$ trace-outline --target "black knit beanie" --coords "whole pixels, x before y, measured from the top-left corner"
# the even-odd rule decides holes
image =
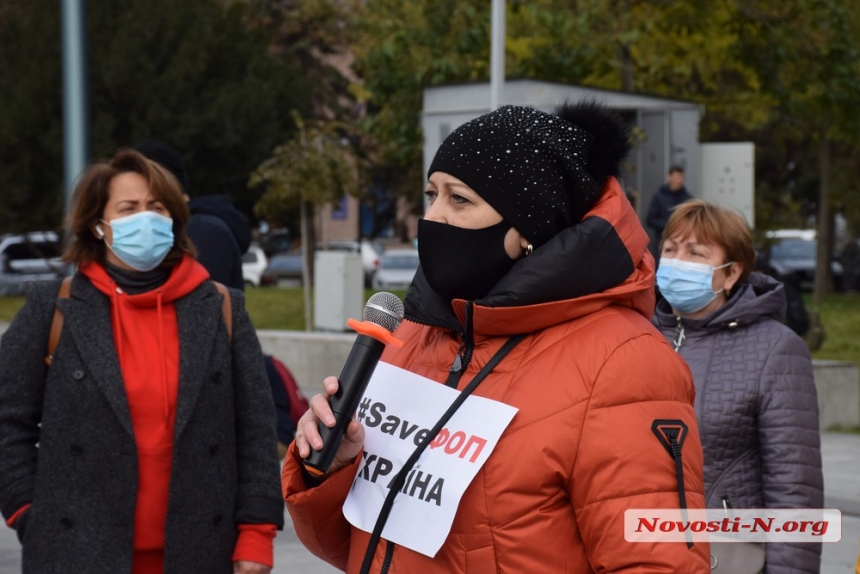
[[[528,107],[506,106],[461,125],[443,141],[430,166],[427,177],[439,170],[460,179],[476,192],[507,220],[536,248],[564,229],[579,222],[597,200],[607,177],[619,175],[621,163],[629,150],[628,129],[617,115],[595,101],[585,101],[575,104],[564,104],[552,115]]]
[[[178,181],[184,193],[188,194],[188,174],[181,154],[175,149],[167,144],[158,140],[144,140],[134,145],[134,150],[139,152],[148,159],[157,163],[171,172]]]

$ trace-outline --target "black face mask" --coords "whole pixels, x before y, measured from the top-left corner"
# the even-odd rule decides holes
[[[418,244],[419,258],[424,274],[434,291],[447,298],[473,300],[486,296],[494,285],[511,269],[515,262],[505,251],[504,240],[512,225],[504,220],[495,225],[480,229],[467,229],[421,219],[418,223]]]

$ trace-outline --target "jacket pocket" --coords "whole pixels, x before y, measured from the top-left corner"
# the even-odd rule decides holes
[[[755,463],[756,452],[748,449],[734,459],[719,475],[709,488],[706,484],[706,506],[710,508],[722,508],[721,497],[727,496],[737,508],[745,508],[749,506],[741,506],[741,497],[735,492],[728,492],[727,489],[735,486],[739,481],[746,485],[755,484],[759,499],[762,485],[761,480],[761,472],[755,472]],[[744,503],[750,503],[745,497]]]

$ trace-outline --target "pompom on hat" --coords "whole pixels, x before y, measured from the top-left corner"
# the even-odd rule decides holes
[[[630,150],[629,129],[617,114],[594,101],[588,100],[573,104],[567,103],[557,108],[554,115],[522,106],[506,106],[477,118],[459,127],[442,142],[428,170],[428,177],[439,170],[462,180],[493,207],[535,247],[539,247],[563,229],[580,222],[599,197],[607,177],[619,175],[622,162]]]

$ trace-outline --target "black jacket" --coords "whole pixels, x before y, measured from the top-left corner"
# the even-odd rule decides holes
[[[243,214],[234,208],[229,197],[225,195],[210,195],[193,198],[189,202],[191,217],[185,230],[198,250],[198,260],[207,270],[213,280],[240,290],[244,288],[244,284],[241,265],[241,257],[247,251],[251,241],[251,229]]]
[[[682,186],[678,191],[674,192],[669,189],[668,185],[663,185],[654,196],[649,207],[648,215],[646,221],[647,225],[653,228],[659,236],[661,235],[671,214],[672,208],[694,197]]]

